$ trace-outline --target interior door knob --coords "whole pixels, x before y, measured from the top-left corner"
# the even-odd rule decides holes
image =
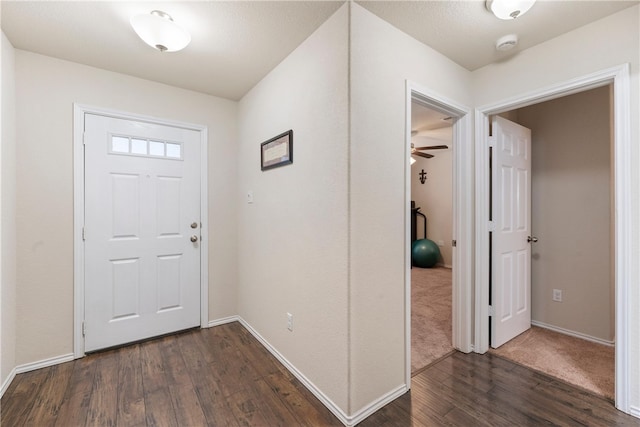
[[[198,237],[196,235],[192,235],[190,238],[191,242],[195,242],[194,243],[198,241]]]
[[[527,242],[532,243],[532,242],[534,243],[538,242],[538,238],[536,237],[528,236],[527,241]]]

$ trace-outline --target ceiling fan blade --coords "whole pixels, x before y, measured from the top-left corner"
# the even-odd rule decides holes
[[[418,156],[426,158],[432,158],[435,156],[427,153],[415,152],[411,154],[417,156]]]
[[[448,146],[446,145],[436,145],[434,146],[417,147],[413,147],[417,150],[427,150],[444,149],[448,149]]]

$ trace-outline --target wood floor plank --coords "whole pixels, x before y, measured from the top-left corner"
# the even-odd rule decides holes
[[[265,384],[278,396],[281,401],[285,402],[287,406],[293,413],[299,425],[341,425],[339,424],[331,424],[339,421],[330,412],[327,408],[322,405],[296,378],[290,379],[277,374],[271,374],[265,378]]]
[[[509,427],[513,425],[509,417],[509,408],[500,408],[496,407],[494,399],[487,396],[486,393],[476,390],[464,383],[460,383],[452,376],[447,374],[443,375],[443,372],[435,368],[431,368],[412,378],[412,390],[422,387],[438,395],[442,399],[470,413],[478,414],[479,418],[484,419],[493,426],[500,426]]]
[[[93,382],[93,386],[85,426],[115,426],[117,419],[117,403],[118,365],[121,349],[117,349],[102,353],[98,359]]]
[[[73,362],[62,363],[51,367],[48,377],[44,379],[44,382],[35,399],[34,405],[27,418],[27,424],[41,426],[54,426],[67,389],[73,368]]]
[[[96,369],[98,356],[93,355],[73,361],[74,367],[55,425],[57,427],[80,426],[85,425],[88,412]]]
[[[229,401],[236,420],[238,421],[239,425],[247,427],[252,426],[269,426],[269,424],[258,406],[255,396],[248,390],[242,389],[227,397]]]
[[[124,348],[120,358],[118,373],[117,423],[119,425],[124,425],[134,427],[146,425],[146,416],[143,385],[142,378],[142,369],[140,361],[140,345],[135,345]]]
[[[208,425],[217,426],[225,425],[230,427],[239,425],[227,400],[223,398],[223,394],[203,352],[208,352],[199,344],[203,341],[200,340],[202,334],[195,332],[186,335],[180,341],[181,352],[186,366],[190,367],[189,372],[192,381],[194,385],[194,390],[199,400]]]
[[[165,338],[143,343],[140,346],[141,365],[145,407],[145,412],[146,422],[148,426],[178,426],[167,385],[162,357],[159,347],[162,342]]]
[[[35,403],[35,398],[49,374],[49,369],[41,369],[18,375],[19,379],[17,386],[11,390],[7,390],[1,401],[2,411],[2,422],[11,424],[17,422],[24,425]]]
[[[605,399],[598,397],[587,391],[582,390],[540,373],[505,360],[496,355],[489,355],[485,358],[470,358],[471,365],[476,369],[482,369],[479,363],[483,360],[491,360],[491,372],[497,384],[504,388],[511,390],[515,387],[526,386],[535,390],[532,400],[541,402],[541,406],[560,408],[576,423],[601,423],[605,425],[616,422],[616,414],[620,411],[611,411],[612,404]]]
[[[181,353],[179,345],[176,337],[170,337],[162,343],[161,350],[165,370],[166,380],[172,401],[176,419],[179,425],[188,426],[197,426],[206,425],[206,419],[202,409],[195,389]]]

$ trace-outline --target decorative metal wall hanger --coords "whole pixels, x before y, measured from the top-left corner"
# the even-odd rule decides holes
[[[426,173],[423,168],[419,174],[418,173],[421,184],[424,184],[427,178],[427,173]]]

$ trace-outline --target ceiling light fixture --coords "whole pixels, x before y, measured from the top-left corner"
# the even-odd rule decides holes
[[[523,15],[532,7],[536,0],[486,0],[486,8],[494,14],[498,18],[504,20],[511,20]]]
[[[412,167],[415,162],[416,164],[416,159],[415,159],[412,157],[410,157],[410,164]]]
[[[154,10],[147,14],[142,14],[134,16],[129,20],[134,30],[141,39],[150,46],[162,52],[173,52],[178,51],[186,47],[191,42],[191,37],[189,33],[179,25],[175,23],[170,15],[164,12],[158,10]]]

